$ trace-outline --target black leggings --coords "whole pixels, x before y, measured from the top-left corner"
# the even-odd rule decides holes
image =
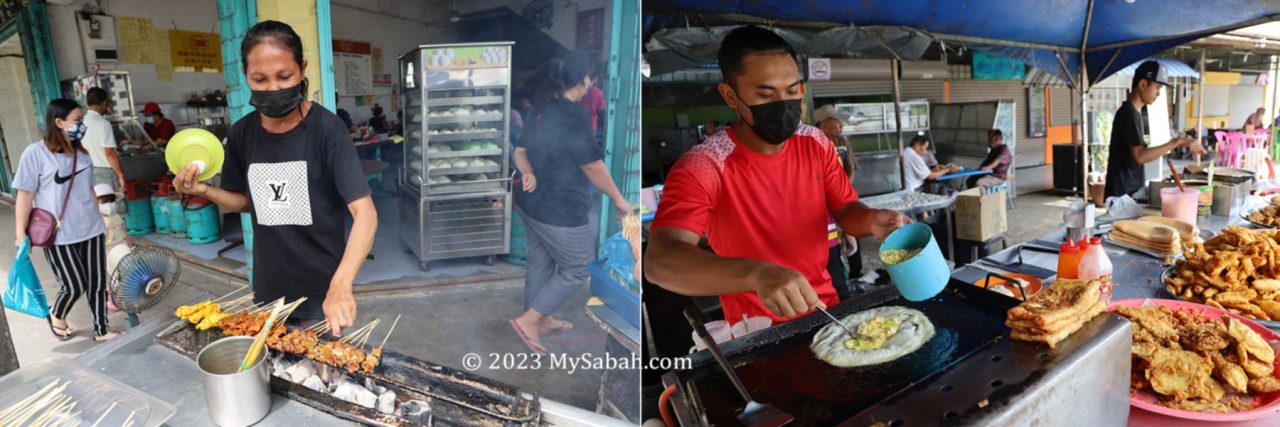
[[[107,311],[106,268],[103,235],[100,234],[88,240],[64,245],[56,245],[43,249],[61,286],[59,293],[51,309],[52,317],[65,320],[70,309],[83,294],[87,297],[93,320],[95,336],[107,335],[108,329]]]

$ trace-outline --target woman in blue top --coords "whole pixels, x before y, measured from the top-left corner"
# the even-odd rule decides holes
[[[69,339],[74,331],[65,320],[70,309],[82,295],[87,297],[94,324],[95,341],[104,342],[119,335],[108,330],[105,253],[103,236],[105,228],[93,191],[94,180],[92,172],[82,173],[93,168],[92,161],[81,141],[86,131],[86,125],[82,123],[83,111],[76,102],[68,99],[55,99],[48,105],[45,116],[46,129],[43,140],[28,146],[22,154],[13,185],[18,192],[15,207],[15,244],[21,246],[27,238],[26,230],[32,207],[48,211],[61,220],[53,246],[43,249],[60,284],[60,291],[52,307],[48,320],[52,333],[60,340]]]

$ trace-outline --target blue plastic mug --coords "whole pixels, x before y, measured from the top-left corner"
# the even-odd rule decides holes
[[[901,249],[909,252],[923,248],[916,256],[896,264],[886,265],[886,269],[900,293],[909,301],[921,301],[934,297],[944,289],[950,279],[950,271],[930,228],[928,225],[916,223],[903,226],[889,235],[880,247],[880,251],[891,249]]]

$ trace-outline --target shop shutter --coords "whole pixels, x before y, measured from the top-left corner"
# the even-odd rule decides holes
[[[950,84],[950,102],[967,102],[994,101],[1004,99],[1016,100],[1017,110],[1016,114],[1017,138],[1015,153],[1015,167],[1019,168],[1035,166],[1045,164],[1045,156],[1044,137],[1032,138],[1027,136],[1027,101],[1026,88],[1021,81],[981,80],[953,80]]]
[[[1077,104],[1080,98],[1075,96],[1072,89],[1064,87],[1051,87],[1049,103],[1050,113],[1050,126],[1061,126],[1071,124],[1071,115],[1073,108],[1072,104],[1074,100]],[[1080,106],[1075,106],[1074,109],[1078,117]]]

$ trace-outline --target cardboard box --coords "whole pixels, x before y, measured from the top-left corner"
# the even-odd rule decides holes
[[[991,238],[1007,230],[1006,190],[983,195],[980,187],[961,192],[957,196],[955,212],[956,224],[956,235],[957,239],[981,242]]]

